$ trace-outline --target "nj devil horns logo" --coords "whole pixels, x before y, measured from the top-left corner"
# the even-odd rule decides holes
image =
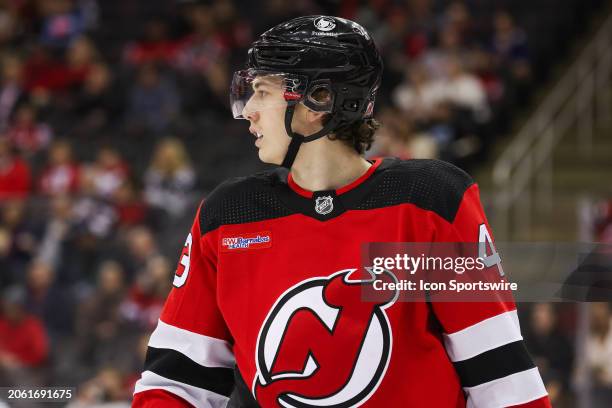
[[[395,302],[398,296],[398,291],[377,292],[375,301],[363,300],[364,291],[373,290],[374,275],[371,271],[366,279],[356,279],[356,269],[346,269],[328,276],[306,280],[287,290],[272,307],[259,332],[256,354],[257,371],[252,390],[262,407],[332,407],[339,408],[360,405],[369,398],[380,384],[389,363],[392,345],[392,334],[385,310]],[[375,278],[384,282],[397,282],[392,273],[385,272]]]

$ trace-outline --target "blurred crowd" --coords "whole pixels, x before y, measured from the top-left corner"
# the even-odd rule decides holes
[[[221,180],[261,169],[245,124],[231,120],[227,92],[232,71],[243,66],[249,43],[268,27],[298,15],[331,14],[358,20],[371,32],[385,58],[385,72],[377,103],[377,116],[383,124],[370,155],[409,158],[440,157],[468,169],[488,157],[492,144],[508,131],[512,120],[530,100],[537,85],[548,78],[553,63],[563,56],[571,38],[584,29],[586,18],[599,1],[570,1],[550,15],[552,0],[517,1],[371,0],[316,1],[162,0],[0,0],[0,295],[0,385],[76,385],[79,390],[73,406],[129,400],[133,384],[141,369],[148,336],[155,325],[170,286],[178,254],[198,202]],[[574,362],[571,315],[546,304],[526,310],[530,348],[545,371],[547,383],[560,400],[570,398]],[[612,365],[610,309],[603,305],[594,314],[593,348]],[[592,367],[603,390],[612,388],[612,374],[594,357]]]

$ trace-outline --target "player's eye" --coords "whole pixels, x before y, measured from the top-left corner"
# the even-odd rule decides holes
[[[267,92],[263,90],[258,90],[257,93],[258,97],[262,98],[263,97],[267,95]]]

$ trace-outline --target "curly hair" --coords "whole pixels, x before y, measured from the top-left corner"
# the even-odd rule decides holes
[[[369,150],[373,142],[375,133],[381,126],[380,122],[373,118],[367,118],[357,122],[352,123],[334,130],[328,137],[331,140],[340,140],[356,150],[360,155]],[[323,122],[324,126],[330,119],[330,116],[326,116]]]

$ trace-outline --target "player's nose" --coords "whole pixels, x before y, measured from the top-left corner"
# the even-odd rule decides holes
[[[257,120],[259,117],[259,112],[252,107],[250,99],[245,105],[242,112],[242,116],[247,119],[253,121]]]

